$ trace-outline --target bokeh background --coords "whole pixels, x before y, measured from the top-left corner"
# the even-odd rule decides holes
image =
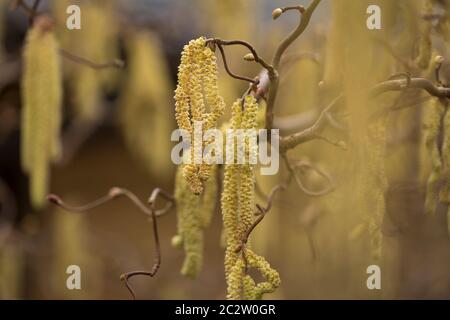
[[[262,56],[269,58],[280,41],[296,25],[298,18],[294,12],[272,22],[271,13],[275,7],[299,4],[307,5],[308,1],[260,0],[96,0],[88,1],[41,1],[40,12],[47,12],[56,20],[56,31],[62,47],[72,52],[102,62],[118,57],[127,62],[124,70],[79,71],[87,68],[64,60],[65,80],[63,142],[63,158],[52,167],[50,189],[71,204],[84,204],[103,196],[114,186],[130,189],[144,201],[156,186],[172,192],[175,169],[168,157],[171,145],[168,134],[175,124],[172,94],[176,84],[176,73],[183,45],[191,39],[201,36],[250,41]],[[311,299],[450,298],[450,248],[445,217],[428,218],[423,211],[424,178],[429,167],[423,145],[421,106],[399,112],[390,123],[388,138],[360,141],[354,137],[365,137],[364,111],[356,112],[361,118],[350,117],[351,135],[335,127],[329,133],[332,137],[353,142],[362,148],[350,152],[319,142],[308,143],[292,152],[291,157],[313,162],[332,175],[339,186],[338,191],[322,198],[307,197],[294,186],[275,200],[274,208],[255,232],[254,246],[280,273],[283,286],[268,299]],[[21,53],[28,24],[27,16],[20,10],[11,11],[6,8],[10,1],[0,0],[0,202],[0,299],[129,299],[130,295],[118,277],[124,272],[149,268],[155,260],[151,226],[144,215],[125,199],[118,199],[84,214],[72,214],[49,205],[37,211],[30,206],[27,177],[20,168],[20,97]],[[290,48],[290,53],[308,53],[319,62],[306,59],[283,69],[278,115],[287,120],[300,113],[306,124],[344,85],[344,90],[358,83],[362,85],[385,79],[403,68],[383,46],[373,45],[365,27],[367,1],[324,0],[316,11],[306,33]],[[226,293],[223,265],[224,250],[221,245],[221,215],[218,209],[206,236],[204,268],[197,280],[186,279],[179,274],[184,254],[171,246],[171,237],[176,233],[176,216],[174,210],[159,219],[163,264],[155,278],[133,278],[132,284],[141,299],[224,299]],[[408,60],[415,54],[422,24],[421,14],[424,0],[388,1],[372,0],[383,8],[384,27],[379,37],[393,45],[402,59]],[[246,50],[226,47],[229,62],[233,69],[250,76],[258,74],[258,66],[241,60]],[[228,106],[246,90],[247,84],[229,78],[221,69],[221,90]],[[64,31],[65,7],[72,2],[82,7],[82,31]],[[69,291],[66,287],[66,267],[71,264],[80,265],[82,272],[82,290]],[[366,268],[372,264],[382,265],[382,290],[368,290]],[[140,67],[133,66],[139,44],[139,34],[150,40],[147,61]],[[142,91],[135,91],[134,77],[150,89],[146,104],[126,109]],[[380,232],[385,227],[382,237],[383,255],[374,254],[373,232]],[[449,58],[449,40],[436,37],[434,44],[441,54]],[[325,181],[313,173],[304,173],[304,179],[313,188],[320,188]],[[259,186],[266,192],[282,178],[258,177]],[[376,226],[370,231],[355,235],[368,218]],[[353,110],[369,109],[354,97]],[[382,187],[375,177],[386,176],[390,187]],[[449,10],[449,1],[437,1],[441,7]],[[442,74],[447,81],[449,67],[445,63]],[[386,142],[388,153],[376,153]],[[384,105],[396,97],[390,96],[379,103]],[[372,197],[362,204],[360,194]],[[356,153],[359,157],[356,164],[350,160]],[[98,53],[98,42],[102,42],[104,50]],[[325,78],[325,90],[317,84]]]

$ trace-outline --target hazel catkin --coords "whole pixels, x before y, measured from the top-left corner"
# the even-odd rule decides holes
[[[181,272],[184,276],[195,278],[201,270],[203,262],[204,229],[208,227],[216,208],[217,194],[217,166],[211,167],[214,174],[210,180],[208,180],[205,186],[205,192],[201,195],[197,195],[191,192],[190,188],[183,174],[183,166],[179,166],[177,171],[175,189],[175,194],[177,213],[177,234],[172,239],[172,246],[179,248],[183,248],[185,252],[185,257]]]
[[[208,47],[204,36],[191,41],[184,48],[182,53],[181,62],[178,69],[178,83],[175,92],[175,107],[177,123],[180,129],[184,129],[191,134],[191,140],[195,145],[194,138],[194,122],[201,123],[203,131],[209,129],[215,128],[219,119],[224,113],[225,106],[223,98],[219,95],[218,84],[218,69],[215,55],[213,51]],[[204,187],[204,183],[210,176],[211,165],[194,163],[194,148],[191,149],[191,164],[185,166],[184,176],[188,182],[193,193],[198,194],[202,194]]]
[[[47,16],[41,16],[36,19],[34,25],[28,32],[23,54],[24,68],[21,86],[23,104],[22,119],[21,161],[23,170],[30,175],[30,185],[31,201],[34,208],[38,209],[44,206],[48,188],[50,162],[57,160],[60,155],[60,140],[62,84],[59,49],[52,30],[52,22]]]

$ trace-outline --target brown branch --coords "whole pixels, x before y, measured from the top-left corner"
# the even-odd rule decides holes
[[[317,138],[321,131],[323,130],[326,118],[326,114],[340,102],[344,98],[344,94],[342,94],[337,97],[325,108],[321,112],[319,116],[312,126],[302,131],[289,136],[280,138],[280,152],[284,153],[288,150],[293,148],[299,144],[312,140]]]
[[[302,192],[309,196],[314,197],[320,197],[328,194],[332,192],[336,189],[335,184],[330,176],[319,168],[308,162],[304,161],[299,161],[293,166],[286,155],[284,155],[284,160],[289,172],[295,180],[298,186]],[[328,187],[324,189],[319,191],[309,190],[303,183],[299,177],[296,172],[297,169],[304,169],[304,168],[315,171],[321,176],[326,179],[328,183]]]
[[[249,50],[253,56],[253,60],[258,63],[265,69],[270,72],[273,72],[273,68],[274,67],[269,64],[262,58],[260,56],[257,52],[255,48],[249,43],[245,41],[241,40],[223,40],[219,38],[212,38],[214,39],[209,39],[207,40],[207,44],[211,43],[212,44],[224,46],[228,46],[239,45],[243,46],[249,49]]]
[[[153,216],[153,214],[149,208],[133,193],[126,189],[115,187],[108,192],[108,194],[88,204],[81,206],[72,206],[65,203],[61,197],[55,194],[51,194],[47,196],[48,201],[62,208],[67,211],[77,213],[84,213],[93,209],[95,209],[111,201],[120,197],[125,197],[129,199],[132,203],[144,213],[149,216]],[[164,208],[155,212],[156,216],[161,216],[165,214],[173,207],[174,203],[174,198],[170,196],[166,193],[164,193],[164,196],[168,202],[167,206]]]
[[[127,288],[131,294],[134,300],[136,296],[135,292],[129,283],[129,279],[135,276],[143,275],[150,277],[154,277],[158,271],[161,265],[162,257],[159,237],[158,232],[156,214],[156,202],[158,197],[161,196],[170,203],[174,203],[174,199],[172,195],[170,195],[159,188],[156,188],[152,193],[148,201],[149,206],[152,217],[152,221],[154,240],[156,255],[155,261],[150,271],[135,271],[126,273],[121,275],[120,279],[125,282]]]
[[[411,78],[409,83],[404,80],[389,80],[378,84],[370,90],[370,96],[375,97],[383,93],[390,91],[401,91],[405,89],[422,89],[428,92],[432,96],[439,98],[445,98],[450,99],[450,88],[445,87],[441,86],[435,86],[430,80],[423,78]]]
[[[436,86],[430,80],[422,78],[407,78],[405,79],[384,81],[374,86],[368,93],[369,98],[374,98],[384,93],[392,91],[403,91],[409,89],[421,89],[427,91],[431,96],[450,99],[450,88],[442,86]],[[300,144],[316,139],[320,136],[321,131],[324,129],[327,113],[344,99],[346,95],[342,94],[336,98],[324,109],[322,111],[313,125],[301,131],[286,137],[280,137],[280,152],[284,152],[295,147]]]
[[[123,196],[130,200],[144,213],[150,216],[152,225],[154,242],[156,254],[155,263],[150,271],[135,271],[126,273],[121,275],[120,279],[125,282],[125,285],[135,300],[136,294],[129,283],[129,279],[135,276],[142,275],[153,277],[159,269],[161,264],[161,252],[157,221],[157,217],[158,217],[168,212],[175,205],[175,200],[173,196],[158,188],[153,191],[148,201],[149,206],[148,207],[143,204],[136,195],[126,189],[118,188],[112,188],[107,195],[86,205],[77,207],[67,205],[59,196],[53,194],[48,196],[48,200],[52,203],[68,211],[82,213],[98,207],[118,197]],[[156,202],[159,196],[163,198],[168,202],[164,208],[158,210],[156,207]]]
[[[29,25],[32,25],[34,21],[34,19],[37,14],[39,6],[41,2],[41,0],[35,0],[32,6],[30,15],[29,16]]]
[[[305,30],[308,25],[312,15],[315,10],[319,4],[321,0],[313,0],[311,4],[305,10],[302,6],[281,8],[280,15],[286,11],[291,10],[298,10],[301,15],[300,22],[296,29],[285,39],[281,43],[277,49],[275,53],[272,61],[272,65],[275,71],[273,75],[270,77],[271,83],[271,87],[267,103],[266,118],[266,128],[269,130],[273,128],[274,112],[275,105],[278,92],[279,82],[279,76],[277,71],[280,65],[281,60],[283,55],[286,50]],[[278,18],[275,15],[274,18]]]
[[[245,81],[257,85],[259,82],[259,80],[257,80],[247,77],[239,75],[236,74],[231,71],[228,65],[228,64],[224,50],[221,44],[217,44],[217,48],[218,47],[221,54],[224,66],[226,71],[231,77],[236,79]]]
[[[124,67],[124,63],[121,59],[117,59],[111,62],[103,63],[99,63],[93,62],[85,58],[81,57],[69,52],[68,51],[64,49],[60,49],[60,54],[65,58],[75,63],[81,64],[97,70],[101,69],[110,68],[122,68]]]

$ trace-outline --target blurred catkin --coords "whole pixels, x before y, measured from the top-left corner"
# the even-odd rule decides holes
[[[55,299],[96,299],[101,296],[102,287],[102,279],[101,275],[103,267],[102,263],[102,259],[98,259],[97,253],[93,255],[92,247],[89,241],[89,224],[86,216],[70,213],[57,207],[53,212],[52,228],[51,235],[53,240],[52,245],[52,258],[49,262],[51,271],[49,281],[51,285],[51,291]],[[80,266],[82,279],[81,282],[82,290],[68,290],[66,283],[68,276],[66,269],[72,265]],[[88,271],[83,273],[84,269]]]
[[[71,53],[99,64],[113,62],[118,56],[118,31],[117,24],[114,20],[115,7],[114,1],[102,0],[97,0],[93,1],[79,3],[82,14],[81,30],[59,30],[59,34],[65,43],[64,49]],[[114,68],[95,69],[68,61],[65,65],[70,86],[69,87],[73,95],[74,114],[77,120],[85,122],[92,122],[97,120],[102,114],[102,100],[103,94],[113,91],[117,86],[120,74],[120,71]],[[54,10],[58,10],[58,16],[64,8],[63,7],[55,6]]]
[[[192,193],[188,184],[183,174],[183,166],[179,166],[177,171],[175,185],[175,193],[177,217],[177,234],[172,239],[172,246],[179,248],[183,248],[185,253],[185,257],[181,272],[182,275],[192,278],[197,277],[203,265],[204,235],[204,231],[209,225],[216,208],[218,188],[217,173],[217,166],[212,167],[212,175],[205,185],[205,192],[201,195],[196,195]]]
[[[23,272],[25,272],[25,253],[22,247],[18,244],[12,245],[6,244],[2,244],[2,248],[0,251],[0,300],[14,300],[23,298],[24,283]]]
[[[170,157],[170,135],[173,127],[171,117],[170,106],[172,87],[169,77],[169,69],[159,40],[156,35],[145,31],[138,31],[130,34],[126,41],[128,60],[128,71],[119,104],[119,119],[126,142],[132,152],[145,166],[149,173],[162,177],[166,177],[172,169]]]
[[[61,105],[62,93],[62,81],[61,77],[59,48],[51,28],[51,21],[46,16],[36,19],[35,24],[28,32],[23,54],[24,68],[21,85],[23,105],[22,116],[22,129],[21,156],[22,168],[30,177],[30,187],[31,201],[34,208],[38,209],[44,206],[48,188],[50,162],[58,160],[61,152],[60,147]]]

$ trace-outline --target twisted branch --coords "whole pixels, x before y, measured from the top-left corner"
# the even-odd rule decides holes
[[[120,278],[124,282],[126,287],[135,300],[136,296],[135,292],[129,283],[129,279],[135,276],[142,275],[153,277],[159,269],[161,264],[161,250],[157,222],[157,217],[164,215],[175,205],[175,200],[173,196],[167,193],[160,188],[154,189],[148,201],[148,207],[142,203],[136,195],[125,189],[115,187],[110,190],[107,195],[96,200],[86,205],[76,207],[74,206],[67,205],[59,196],[52,194],[48,196],[48,201],[70,212],[83,213],[103,205],[121,196],[128,198],[134,204],[145,214],[149,216],[152,224],[153,237],[156,254],[155,261],[150,271],[135,271],[126,273],[121,275]],[[156,207],[156,202],[159,197],[163,198],[168,202],[164,208],[158,210]]]

